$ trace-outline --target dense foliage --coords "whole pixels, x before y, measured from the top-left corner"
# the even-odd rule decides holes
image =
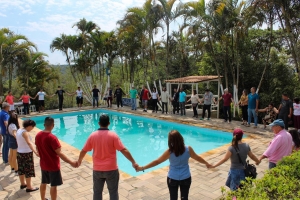
[[[269,171],[267,171],[263,178],[254,180],[252,182],[248,182],[244,183],[243,189],[233,192],[229,192],[220,199],[227,200],[231,200],[233,196],[236,196],[238,200],[240,199],[255,200],[264,200],[283,199],[287,199],[300,200],[300,187],[299,183],[300,179],[300,153],[299,151],[287,157],[280,161],[276,167]]]
[[[244,88],[249,90],[252,86],[258,86],[261,98],[260,107],[265,107],[271,100],[278,107],[283,92],[293,97],[300,95],[299,82],[300,69],[299,16],[300,2],[296,0],[277,1],[273,0],[253,0],[249,1],[229,0],[213,0],[209,1],[201,0],[183,3],[178,0],[145,0],[142,7],[128,8],[123,18],[117,22],[116,29],[108,32],[101,30],[101,25],[83,18],[72,26],[78,31],[76,35],[67,35],[63,33],[54,39],[50,45],[51,51],[60,51],[66,58],[67,70],[75,83],[86,80],[87,76],[91,77],[93,83],[101,83],[105,85],[107,78],[105,70],[109,69],[111,73],[111,81],[112,85],[134,82],[139,87],[148,81],[151,83],[155,80],[163,80],[191,75],[218,75],[222,81],[223,85],[231,91],[236,84],[240,95]],[[0,37],[0,70],[2,74],[0,78],[0,94],[4,94],[1,86],[3,80],[10,80],[7,89],[11,89],[12,74],[16,71],[19,82],[23,89],[35,90],[36,85],[42,85],[46,82],[59,78],[44,60],[44,54],[34,51],[35,46],[23,36],[7,33],[3,28]],[[217,93],[217,85],[211,84],[212,92]],[[30,68],[42,71],[28,74]],[[34,74],[40,74],[41,78],[35,78]],[[25,51],[17,51],[19,46]],[[62,84],[62,75],[58,81]],[[200,92],[205,85],[200,85]],[[48,72],[47,78],[42,77]],[[43,65],[44,69],[37,66]],[[161,38],[159,33],[164,34]]]

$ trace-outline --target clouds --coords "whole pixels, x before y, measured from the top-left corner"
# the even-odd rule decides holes
[[[49,46],[53,39],[63,33],[68,34],[76,34],[76,28],[72,28],[73,24],[84,18],[89,21],[93,21],[100,26],[101,30],[110,31],[116,28],[116,22],[123,18],[127,9],[130,7],[142,6],[145,0],[1,0],[0,9],[0,19],[1,21],[0,28],[4,27],[8,27],[17,33],[25,35],[30,38],[33,42],[39,44],[39,50],[48,54],[50,62],[57,63],[57,60],[66,60],[62,57],[57,57],[58,55],[49,52]]]

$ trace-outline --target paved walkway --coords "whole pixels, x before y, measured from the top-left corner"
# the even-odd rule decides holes
[[[169,194],[166,181],[168,166],[136,177],[135,178],[121,172],[121,176],[120,180],[119,189],[120,200],[165,200],[169,199]],[[239,122],[225,123],[218,119],[206,120],[204,121],[196,120],[191,117],[192,112],[188,110],[186,118],[176,115],[167,115],[147,113],[140,111],[133,112],[127,108],[122,108],[120,111],[132,114],[158,118],[171,121],[222,130],[231,131],[237,127],[241,127],[249,136],[246,141],[250,146],[255,155],[260,156],[269,144],[273,134],[265,130],[260,127],[257,129],[241,126]],[[189,199],[194,200],[218,199],[222,195],[221,188],[225,183],[230,163],[229,161],[215,169],[208,169],[203,165],[191,159],[190,162],[190,168],[192,175],[192,182],[190,190]],[[87,155],[85,160],[79,168],[73,168],[61,160],[61,168],[64,184],[58,187],[59,200],[87,200],[92,199],[92,166],[91,157]],[[23,190],[19,189],[20,185],[18,177],[11,173],[10,167],[0,163],[0,199],[19,200],[36,200],[40,199],[39,192],[27,193]],[[210,163],[215,163],[222,159],[229,145],[229,144],[202,154],[200,155]],[[79,150],[61,141],[63,152],[69,157],[77,160],[79,154]],[[39,186],[41,178],[40,175],[39,158],[35,157],[35,164],[36,178],[32,178],[33,186]],[[258,177],[262,177],[268,165],[267,160],[264,160],[257,168],[259,173]],[[105,187],[104,194],[104,199],[109,199],[108,191]],[[50,198],[49,189],[49,185],[47,189],[46,197]],[[32,133],[34,136],[39,130],[35,128]],[[79,109],[66,109],[66,112],[74,111]],[[89,107],[85,109],[93,109]]]

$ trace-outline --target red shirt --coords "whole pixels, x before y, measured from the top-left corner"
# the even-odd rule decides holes
[[[223,101],[223,106],[230,106],[232,97],[233,96],[229,93],[225,94],[222,95]]]
[[[148,100],[148,96],[149,98],[148,93],[150,92],[146,89],[144,89],[143,93],[142,100]]]
[[[29,103],[29,95],[22,95],[22,98],[21,96],[23,103]]]
[[[87,140],[85,145],[83,148],[84,151],[89,151],[93,150],[93,170],[98,171],[110,171],[118,169],[117,163],[117,159],[116,150],[120,151],[124,149],[125,148],[120,139],[116,133],[107,129],[101,129],[97,131],[92,133]]]
[[[40,156],[40,166],[42,170],[47,171],[59,171],[60,169],[60,159],[56,152],[54,151],[56,150],[61,147],[61,146],[56,136],[49,132],[45,132],[41,131],[36,135],[35,142],[39,154]]]
[[[13,99],[14,99],[12,95],[7,95],[6,98],[7,103],[11,104],[9,105],[14,105],[14,103]]]

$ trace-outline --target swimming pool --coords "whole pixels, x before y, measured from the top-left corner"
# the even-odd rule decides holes
[[[192,146],[196,153],[199,154],[231,142],[232,134],[227,132],[192,126],[160,120],[105,110],[92,110],[90,111],[83,111],[49,115],[55,119],[55,125],[53,132],[59,139],[81,150],[91,132],[95,131],[99,128],[98,121],[101,114],[105,113],[110,116],[110,124],[109,129],[115,131],[119,136],[123,143],[130,152],[138,164],[142,166],[159,157],[168,147],[168,134],[170,130],[176,129],[183,135],[186,145]],[[134,176],[140,175],[142,172],[135,172],[130,163],[119,151],[117,155],[119,169],[124,172]],[[31,119],[36,121],[38,128],[43,130],[44,119],[46,116],[40,117],[32,117]],[[165,162],[145,172],[147,172],[169,165],[168,161]]]

